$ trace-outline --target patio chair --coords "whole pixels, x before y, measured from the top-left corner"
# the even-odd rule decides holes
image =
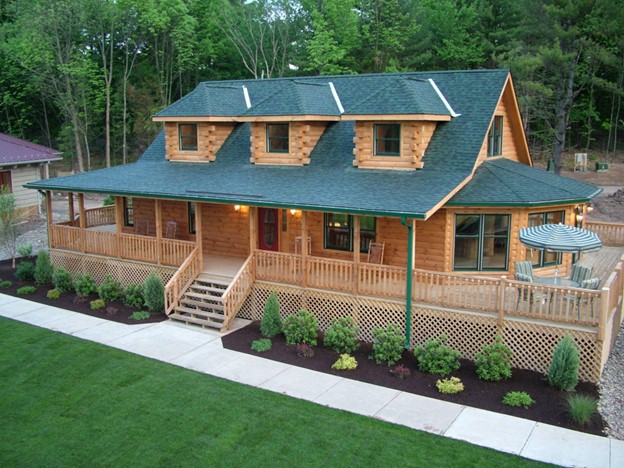
[[[592,267],[586,267],[575,263],[572,267],[572,271],[569,279],[574,282],[578,283],[579,285],[590,278],[593,270]]]
[[[585,306],[589,300],[590,304],[591,316],[593,316],[594,297],[586,297],[582,298],[575,294],[569,294],[563,296],[563,302],[576,302],[574,306],[578,311],[580,316],[580,307],[582,301]],[[584,289],[594,290],[598,290],[601,281],[600,278],[592,278],[581,281],[579,288]]]
[[[519,308],[519,304],[521,300],[529,303],[529,312],[532,312],[533,303],[538,300],[542,300],[542,294],[536,292],[530,289],[523,287],[518,287],[518,292],[516,306],[516,312]],[[521,281],[529,283],[533,283],[533,277],[516,271],[515,277],[516,281]],[[531,263],[529,262],[515,262],[518,263]]]
[[[370,263],[383,264],[383,258],[385,247],[385,243],[371,242],[370,241],[368,253],[367,262]]]
[[[534,276],[533,269],[531,261],[519,261],[514,263],[515,267],[516,279],[518,274],[523,275],[529,277],[531,282],[532,282]]]
[[[295,239],[295,255],[299,255],[302,254],[302,236],[296,236]],[[308,235],[307,250],[307,255],[311,255],[312,250],[311,246],[312,240],[311,242],[311,237],[312,236]]]
[[[176,235],[176,231],[177,223],[174,221],[170,221],[166,223],[166,229],[164,238],[165,237],[174,239]]]

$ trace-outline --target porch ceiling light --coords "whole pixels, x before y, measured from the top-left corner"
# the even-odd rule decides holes
[[[299,210],[294,209],[290,209],[290,212],[292,216],[294,216],[298,214],[299,212]]]

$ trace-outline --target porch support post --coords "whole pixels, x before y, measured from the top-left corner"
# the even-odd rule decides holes
[[[115,227],[116,237],[116,247],[117,257],[120,258],[122,257],[122,243],[121,236],[123,228],[123,198],[119,196],[114,196],[115,204],[115,221],[116,229]]]
[[[84,254],[86,251],[86,220],[84,204],[84,196],[83,192],[78,194],[79,208],[79,220],[80,232],[81,250]]]
[[[51,192],[46,190],[45,194],[46,208],[46,213],[48,228],[48,235],[49,247],[51,248],[55,247],[52,225],[53,225],[52,202]]]
[[[303,275],[302,280],[302,287],[306,289],[308,282],[308,228],[307,211],[302,210],[301,219],[301,230],[302,238],[301,240],[302,258]]]
[[[360,218],[358,215],[354,215],[353,218],[354,222],[353,243],[354,260],[353,279],[353,293],[357,295],[359,292],[359,273],[360,261],[361,239],[361,235]]]
[[[407,227],[408,231],[407,263],[406,274],[406,300],[405,337],[405,349],[409,349],[411,338],[411,319],[412,297],[413,265],[414,227],[413,222],[408,222],[407,217],[402,217],[401,220],[402,224]]]
[[[250,256],[256,250],[258,249],[258,208],[255,206],[249,206],[249,226]]]
[[[160,199],[155,199],[155,214],[156,236],[156,245],[157,243],[156,256],[157,264],[160,265],[161,263],[162,239],[162,222],[161,203]]]
[[[198,248],[199,252],[199,267],[200,271],[203,271],[203,242],[202,219],[202,211],[203,203],[192,202],[196,204],[195,205],[195,216],[196,244]]]
[[[74,199],[74,194],[70,191],[68,194],[69,214],[70,226],[74,226],[75,220]]]

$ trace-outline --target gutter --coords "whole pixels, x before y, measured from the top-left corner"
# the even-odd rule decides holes
[[[404,349],[410,349],[411,333],[411,319],[412,297],[413,267],[413,223],[407,223],[407,217],[401,217],[401,223],[408,228],[408,244],[406,276],[406,306],[405,329],[405,342]]]

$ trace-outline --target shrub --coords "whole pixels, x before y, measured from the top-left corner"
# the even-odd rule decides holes
[[[45,250],[41,250],[38,254],[35,267],[34,278],[35,282],[39,285],[53,285],[53,280],[54,268],[50,260],[49,253]]]
[[[477,353],[475,357],[476,373],[480,379],[488,381],[498,381],[512,377],[510,360],[512,353],[508,346],[504,344],[501,337],[497,336],[495,341],[490,345],[484,345],[481,351]]]
[[[103,206],[107,206],[114,205],[115,203],[115,201],[114,196],[111,195],[107,195],[103,200]]]
[[[568,409],[570,416],[574,423],[581,425],[587,425],[593,418],[597,411],[597,400],[589,395],[577,394],[572,394],[567,397]]]
[[[401,359],[403,350],[404,338],[398,325],[394,324],[389,324],[384,328],[375,327],[373,330],[373,351],[371,357],[379,364],[384,363],[388,365],[393,365]]]
[[[123,303],[131,307],[140,308],[145,307],[144,293],[142,285],[128,284],[124,291],[124,296]]]
[[[14,274],[17,279],[22,282],[30,282],[34,280],[35,270],[35,266],[32,262],[28,261],[21,261],[18,265]]]
[[[296,349],[297,353],[298,356],[304,358],[310,358],[314,356],[314,349],[311,345],[303,343],[296,345]]]
[[[52,289],[47,292],[47,298],[50,299],[55,300],[60,298],[61,291],[60,291],[57,289]]]
[[[411,374],[411,373],[410,369],[402,365],[399,365],[390,371],[393,375],[401,380],[406,380]]]
[[[97,292],[98,292],[99,298],[106,302],[110,302],[123,299],[123,290],[121,284],[117,281],[113,279],[111,275],[107,275],[105,282],[100,285]]]
[[[460,379],[456,377],[452,377],[450,378],[441,380],[437,380],[436,385],[439,392],[445,394],[455,394],[459,393],[464,390],[464,386]]]
[[[431,339],[426,341],[424,345],[417,346],[414,353],[418,361],[418,366],[421,371],[433,374],[446,375],[460,368],[459,360],[460,356],[459,352],[447,346],[446,343],[448,338],[445,334],[441,334],[437,339]]]
[[[263,339],[254,340],[251,345],[251,349],[257,352],[258,353],[265,352],[271,349],[272,347],[272,343],[270,339],[266,338],[261,338]]]
[[[578,374],[580,358],[578,350],[572,338],[568,335],[561,339],[553,353],[552,360],[549,369],[547,379],[549,384],[554,387],[564,391],[569,391],[573,390],[578,382]]]
[[[77,293],[85,297],[97,293],[98,289],[93,278],[89,275],[77,274],[74,280],[74,288]]]
[[[339,353],[351,353],[360,347],[357,341],[357,334],[359,330],[354,321],[351,317],[341,317],[343,318],[333,319],[324,336],[324,346],[329,348]]]
[[[357,367],[357,363],[356,359],[352,356],[346,353],[340,355],[339,359],[332,365],[332,369],[339,370],[355,370]]]
[[[0,289],[7,289],[11,287],[13,283],[9,280],[3,280],[1,281],[0,282]]]
[[[33,252],[33,249],[32,244],[26,244],[18,247],[17,248],[17,254],[21,257],[28,257],[32,256]]]
[[[517,407],[523,407],[527,409],[535,403],[535,402],[527,392],[519,391],[512,391],[505,394],[502,400],[502,403],[508,406]]]
[[[150,318],[150,313],[145,311],[134,311],[129,317],[130,319],[137,320],[144,320]]]
[[[299,344],[303,343],[316,346],[319,327],[317,319],[310,313],[304,309],[302,309],[296,314],[291,314],[286,317],[283,324],[283,331],[286,338],[287,344]]]
[[[276,293],[272,292],[269,296],[265,304],[264,311],[260,327],[262,335],[271,338],[282,332],[283,326],[280,316],[280,306],[278,297]]]
[[[24,286],[20,288],[15,292],[19,295],[30,295],[35,293],[36,292],[36,288],[33,286]]]
[[[100,299],[97,299],[90,302],[90,306],[92,310],[98,310],[104,308],[106,305],[104,300]]]
[[[111,306],[107,306],[106,308],[106,312],[107,316],[111,316],[116,315],[119,310],[118,308]]]
[[[144,283],[143,289],[145,304],[148,309],[153,312],[159,312],[164,310],[164,287],[161,278],[153,271],[146,279]]]
[[[66,292],[74,290],[74,281],[71,273],[65,269],[60,267],[54,271],[53,276],[53,283],[56,289],[62,292]]]
[[[75,304],[81,304],[87,301],[87,297],[79,293],[76,293],[75,297],[74,297],[72,302]]]

